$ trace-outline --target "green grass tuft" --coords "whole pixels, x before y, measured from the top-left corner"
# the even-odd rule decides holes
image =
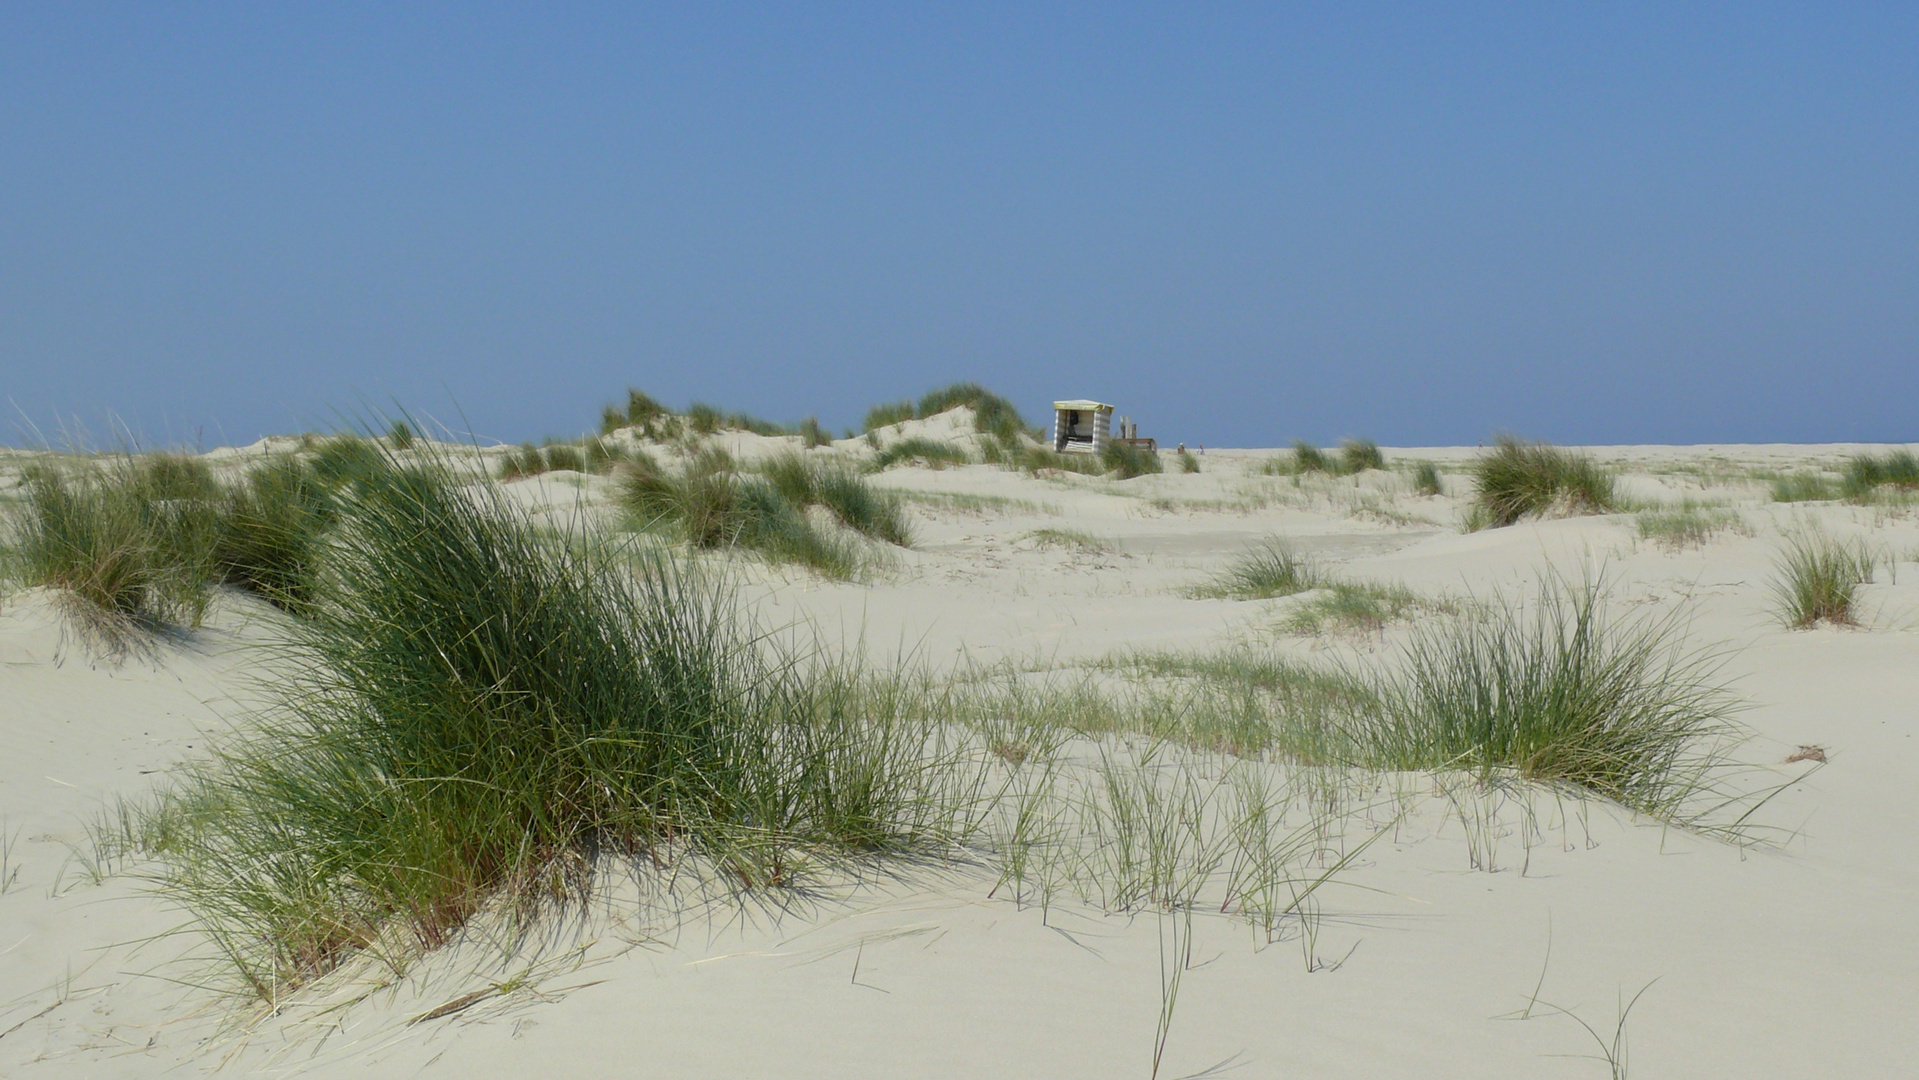
[[[1440,496],[1444,494],[1442,482],[1436,465],[1430,461],[1419,461],[1415,468],[1413,487],[1416,494],[1426,496]]]
[[[1117,475],[1118,479],[1129,479],[1143,475],[1160,473],[1163,466],[1158,454],[1124,442],[1113,440],[1106,443],[1102,450],[1099,459],[1108,471]]]
[[[1341,451],[1340,472],[1351,475],[1365,471],[1386,468],[1386,462],[1383,454],[1373,440],[1346,440],[1342,445]]]
[[[915,419],[916,415],[914,403],[910,400],[876,405],[870,408],[865,415],[863,425],[863,432],[870,432]]]
[[[1791,628],[1809,628],[1822,621],[1838,625],[1857,625],[1856,607],[1858,586],[1871,582],[1881,557],[1862,540],[1844,541],[1808,530],[1790,537],[1775,564],[1777,577],[1772,587],[1780,617]]]
[[[184,779],[150,816],[146,846],[165,862],[164,888],[193,915],[249,991],[269,1001],[371,949],[392,965],[448,942],[476,913],[493,908],[525,921],[556,905],[584,902],[600,867],[700,860],[737,885],[758,889],[804,881],[810,866],[946,844],[927,794],[929,732],[868,708],[846,672],[767,654],[764,640],[738,622],[725,591],[660,558],[604,560],[585,545],[552,542],[494,488],[456,490],[444,475],[375,489],[351,499],[329,569],[326,597],[301,624],[273,707]]]
[[[769,462],[759,475],[742,475],[730,457],[714,449],[696,456],[678,475],[669,475],[649,460],[624,468],[618,498],[634,522],[644,528],[671,528],[690,544],[704,548],[737,547],[753,551],[772,561],[805,565],[823,575],[843,579],[855,576],[866,562],[857,543],[810,518],[807,507],[821,506],[842,524],[875,539],[904,546],[911,543],[910,525],[896,497],[870,489],[850,468],[818,464],[796,453]]]
[[[1051,470],[1082,475],[1098,476],[1107,473],[1108,467],[1102,458],[1087,453],[1061,453],[1047,446],[1027,445],[1018,454],[1008,457],[1008,466],[1034,475],[1044,470]]]
[[[1775,502],[1788,502],[1826,501],[1839,498],[1841,494],[1839,486],[1826,477],[1814,472],[1801,472],[1774,478],[1771,489],[1771,499]]]
[[[144,631],[167,625],[198,625],[211,601],[211,587],[217,577],[215,551],[221,530],[216,488],[200,462],[184,467],[118,454],[100,462],[86,461],[74,466],[40,466],[29,472],[10,538],[14,571],[26,584],[58,590],[69,618],[89,644],[115,656],[136,644]]]
[[[1613,476],[1586,456],[1544,444],[1522,442],[1509,436],[1500,436],[1494,450],[1476,461],[1477,499],[1495,527],[1509,526],[1525,518],[1559,512],[1581,514],[1609,512],[1617,507]]]
[[[1316,446],[1304,440],[1295,439],[1290,471],[1296,475],[1312,472],[1330,472],[1330,466],[1323,452]]]
[[[789,453],[772,458],[761,466],[761,471],[784,500],[794,506],[823,506],[842,524],[876,540],[903,547],[912,545],[911,527],[901,502],[895,495],[872,488],[852,467],[839,463],[824,463],[797,453]]]
[[[542,452],[546,471],[570,471],[583,473],[589,471],[586,455],[579,445],[555,442],[542,447]]]
[[[863,430],[868,433],[914,419],[926,419],[961,406],[973,408],[975,431],[992,435],[1007,443],[1017,444],[1022,436],[1038,438],[1011,402],[975,383],[962,382],[929,391],[918,402],[904,401],[876,404],[865,414]]]
[[[1919,458],[1909,451],[1897,449],[1882,457],[1859,455],[1849,460],[1841,487],[1846,498],[1864,502],[1881,486],[1890,486],[1905,491],[1919,490]]]
[[[310,466],[296,457],[283,457],[255,466],[225,500],[215,558],[224,581],[253,592],[294,614],[309,611],[314,601],[327,533],[337,510],[337,497],[326,489]]]
[[[1022,534],[1021,539],[1030,540],[1041,550],[1059,548],[1087,554],[1110,554],[1118,551],[1117,545],[1111,541],[1100,538],[1082,530],[1062,528],[1039,528]]]
[[[724,416],[716,407],[700,402],[693,402],[685,415],[686,425],[698,436],[709,436],[717,432],[722,425]]]
[[[810,449],[828,446],[834,441],[830,433],[824,429],[816,417],[808,417],[802,420],[797,430],[802,439],[805,448]]]
[[[138,486],[143,497],[153,500],[206,500],[218,497],[219,489],[209,466],[200,458],[168,453],[152,453],[132,456],[133,482]]]
[[[405,419],[395,419],[390,424],[388,434],[388,441],[391,448],[397,451],[407,451],[413,447],[415,435],[410,424]]]
[[[963,405],[973,408],[975,431],[994,435],[1005,441],[1017,441],[1022,434],[1032,434],[1024,419],[1010,401],[991,392],[976,383],[963,382],[930,391],[921,398],[917,407],[918,418],[925,419]]]
[[[598,474],[610,472],[615,465],[630,458],[631,454],[623,443],[604,438],[588,438],[582,442],[581,447],[586,471]]]
[[[315,476],[327,487],[336,489],[369,482],[388,470],[390,464],[378,447],[369,440],[353,434],[341,434],[328,439],[320,444],[311,461]]]
[[[1670,550],[1676,551],[1689,546],[1702,546],[1720,531],[1748,531],[1742,518],[1736,511],[1726,508],[1697,506],[1689,500],[1675,506],[1641,512],[1635,520],[1639,539],[1655,542]]]
[[[1260,542],[1234,559],[1225,570],[1206,583],[1189,590],[1187,595],[1195,598],[1255,600],[1288,596],[1321,587],[1324,582],[1323,576],[1310,560],[1294,552],[1285,540],[1275,537]]]
[[[871,466],[874,471],[881,471],[902,464],[913,464],[937,470],[950,466],[972,464],[972,459],[964,449],[951,443],[920,437],[914,437],[897,441],[887,446],[872,458]]]
[[[1289,633],[1317,636],[1325,634],[1377,634],[1390,624],[1419,613],[1458,613],[1462,606],[1451,600],[1426,597],[1402,585],[1324,580],[1317,595],[1306,598],[1287,613],[1280,626]]]
[[[1683,613],[1610,619],[1600,580],[1578,585],[1556,580],[1545,583],[1529,603],[1490,602],[1449,623],[1413,631],[1397,662],[1367,679],[1378,704],[1377,714],[1353,728],[1357,758],[1375,767],[1410,769],[1468,768],[1485,773],[1508,771],[1526,779],[1574,785],[1662,819],[1684,818],[1690,799],[1704,789],[1737,702],[1719,680],[1720,657],[1685,646]]]
[[[1178,453],[1182,473],[1189,474],[1198,474],[1201,470],[1201,464],[1199,460],[1192,452],[1182,449]]]

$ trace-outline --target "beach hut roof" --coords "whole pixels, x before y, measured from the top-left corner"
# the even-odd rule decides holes
[[[1091,400],[1066,400],[1054,402],[1055,410],[1078,410],[1083,411],[1112,410],[1115,406]]]

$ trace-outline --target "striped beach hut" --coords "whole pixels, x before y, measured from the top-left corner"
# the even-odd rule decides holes
[[[1055,401],[1055,419],[1053,431],[1053,445],[1056,452],[1102,453],[1111,436],[1114,406],[1091,400]]]

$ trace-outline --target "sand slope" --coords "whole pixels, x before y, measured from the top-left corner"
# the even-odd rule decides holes
[[[1919,934],[1910,917],[1919,874],[1919,524],[1910,508],[1770,505],[1758,473],[1840,460],[1843,446],[1596,449],[1629,470],[1635,494],[1729,502],[1744,526],[1678,552],[1638,539],[1631,515],[1550,521],[1460,535],[1454,499],[1415,497],[1390,473],[1302,488],[1248,471],[1264,454],[1214,451],[1198,476],[1033,479],[984,467],[887,472],[878,482],[915,493],[920,544],[876,582],[842,585],[745,564],[745,595],[760,617],[886,656],[1079,659],[1133,646],[1192,648],[1248,640],[1306,657],[1386,655],[1403,628],[1366,638],[1301,638],[1278,629],[1294,599],[1244,603],[1187,599],[1179,593],[1256,538],[1283,533],[1348,576],[1481,596],[1523,588],[1551,567],[1576,575],[1602,568],[1622,604],[1690,611],[1693,641],[1728,648],[1727,671],[1749,703],[1746,785],[1787,785],[1758,815],[1767,844],[1743,846],[1655,827],[1609,805],[1535,798],[1488,807],[1493,836],[1469,842],[1447,799],[1429,792],[1326,893],[1317,941],[1267,940],[1236,917],[1198,913],[1160,1075],[1584,1078],[1609,1075],[1590,1037],[1559,1006],[1611,1036],[1619,1002],[1646,988],[1628,1023],[1632,1076],[1898,1076],[1913,1072]],[[136,798],[244,710],[278,616],[239,597],[221,602],[208,626],[118,665],[93,662],[63,635],[52,601],[31,591],[0,603],[0,801],[15,879],[0,899],[0,1076],[115,1076],[223,1070],[239,1074],[494,1076],[630,1074],[699,1077],[1145,1077],[1151,1070],[1168,916],[1106,916],[1070,901],[1042,910],[987,896],[995,877],[987,867],[932,868],[791,903],[666,912],[622,898],[508,964],[482,939],[432,958],[388,989],[340,978],[238,1031],[224,1002],[192,984],[208,974],[196,940],[130,867],[97,876],[86,864],[85,826],[119,798]],[[1832,532],[1865,534],[1900,557],[1898,579],[1867,587],[1865,629],[1788,631],[1771,618],[1766,590],[1781,533],[1815,516]],[[547,478],[515,485],[517,496],[563,514],[601,482]],[[1104,553],[1041,546],[1026,534],[1037,528],[1079,528],[1113,542]],[[1826,747],[1827,767],[1783,763],[1801,743]],[[1386,453],[1462,464],[1472,448]],[[485,990],[461,1009],[415,1025],[413,1018]]]

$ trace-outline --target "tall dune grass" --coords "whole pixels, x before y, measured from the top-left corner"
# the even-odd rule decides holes
[[[820,507],[841,525],[881,542],[901,546],[911,545],[910,523],[896,496],[871,489],[851,468],[820,462],[797,453],[772,459],[758,475],[747,474],[725,453],[708,449],[673,475],[648,459],[628,466],[620,479],[619,501],[637,525],[672,529],[693,546],[708,548],[737,547],[754,551],[773,561],[804,565],[828,577],[849,578],[858,574],[868,560],[856,541],[813,519],[808,508]]]
[[[1439,496],[1445,493],[1437,465],[1430,461],[1420,461],[1415,465],[1413,487],[1415,494],[1426,496]]]
[[[912,526],[898,497],[872,487],[851,467],[792,452],[774,457],[761,466],[761,472],[789,505],[823,507],[845,526],[881,542],[903,547],[912,545]]]
[[[1385,457],[1375,442],[1369,439],[1347,439],[1342,444],[1340,454],[1340,472],[1351,475],[1369,470],[1382,469],[1386,467]]]
[[[870,467],[875,471],[883,471],[896,465],[911,464],[938,470],[951,466],[971,464],[972,459],[963,448],[952,443],[920,437],[910,437],[894,442],[878,452],[871,460]]]
[[[774,654],[738,619],[726,590],[663,557],[605,560],[583,545],[544,539],[524,513],[489,487],[456,489],[444,475],[414,474],[406,482],[368,489],[347,501],[320,599],[274,667],[275,707],[182,782],[145,828],[150,849],[165,860],[166,889],[189,909],[253,992],[268,1000],[368,950],[394,961],[445,942],[490,904],[526,915],[583,898],[608,859],[646,866],[695,854],[748,888],[794,882],[814,863],[940,846],[950,816],[935,794],[929,730],[875,711],[844,669]]]
[[[870,432],[915,419],[917,415],[914,403],[910,400],[877,404],[867,410],[863,420],[863,431]]]
[[[1459,770],[1572,786],[1666,820],[1701,824],[1740,704],[1721,678],[1721,655],[1688,645],[1683,612],[1618,616],[1609,611],[1601,581],[1575,583],[1551,578],[1529,597],[1443,605],[1454,617],[1417,625],[1405,642],[1375,664],[1342,663],[1318,667],[1244,648],[1214,654],[1140,653],[1108,662],[1115,670],[1146,678],[1150,708],[1130,705],[1128,695],[1090,686],[1074,689],[1081,722],[1242,753],[1272,753],[1305,763],[1391,770]]]
[[[1325,577],[1310,559],[1298,553],[1282,538],[1272,537],[1255,544],[1234,558],[1226,568],[1201,585],[1189,590],[1188,595],[1197,598],[1256,600],[1288,596],[1320,587],[1326,583]]]
[[[1560,512],[1578,514],[1605,513],[1617,508],[1613,476],[1586,456],[1542,443],[1527,443],[1508,436],[1500,436],[1493,451],[1480,457],[1474,467],[1477,489],[1476,499],[1494,526],[1505,527],[1524,519]]]
[[[1842,493],[1840,486],[1819,473],[1811,471],[1803,471],[1774,478],[1770,490],[1771,500],[1775,502],[1798,502],[1831,500],[1839,497]]]
[[[97,460],[35,466],[26,476],[25,495],[11,524],[14,573],[26,583],[57,590],[69,619],[89,644],[113,655],[135,645],[141,632],[168,625],[197,626],[210,603],[221,523],[210,473],[195,459],[117,454]]]
[[[1330,471],[1331,466],[1323,451],[1315,445],[1302,439],[1295,439],[1294,444],[1292,462],[1292,471],[1296,474]]]
[[[1843,541],[1809,529],[1789,537],[1775,564],[1776,578],[1772,587],[1779,617],[1791,628],[1809,628],[1822,621],[1842,626],[1857,624],[1857,593],[1860,586],[1871,582],[1881,557],[1862,540]]]
[[[1919,490],[1919,457],[1906,450],[1896,450],[1883,456],[1859,455],[1849,460],[1841,486],[1842,492],[1848,498],[1859,502],[1867,499],[1880,487],[1888,486],[1905,491]]]
[[[299,614],[312,604],[327,531],[335,515],[338,497],[324,485],[310,465],[292,456],[256,465],[222,501],[220,527],[214,557],[225,582],[253,591],[277,606]]]
[[[1348,729],[1359,759],[1379,768],[1509,770],[1526,779],[1570,784],[1664,819],[1679,816],[1706,782],[1737,703],[1719,677],[1720,656],[1687,647],[1683,613],[1612,617],[1607,608],[1601,580],[1578,584],[1551,579],[1527,602],[1477,604],[1451,623],[1416,628],[1394,665],[1367,678],[1380,708]]]
[[[1030,428],[1015,406],[1008,400],[975,383],[961,382],[928,391],[916,403],[910,400],[877,404],[868,410],[864,419],[864,431],[870,432],[914,419],[926,419],[961,406],[973,409],[975,431],[992,435],[1007,443],[1017,443],[1022,437],[1039,438],[1038,430]]]
[[[1109,440],[1102,449],[1100,460],[1108,472],[1120,479],[1129,479],[1143,475],[1158,474],[1163,471],[1163,465],[1157,453],[1118,440]]]
[[[1102,457],[1084,453],[1061,453],[1048,446],[1025,445],[1017,452],[1006,455],[1005,466],[1034,475],[1044,470],[1095,476],[1106,474],[1109,467]]]

